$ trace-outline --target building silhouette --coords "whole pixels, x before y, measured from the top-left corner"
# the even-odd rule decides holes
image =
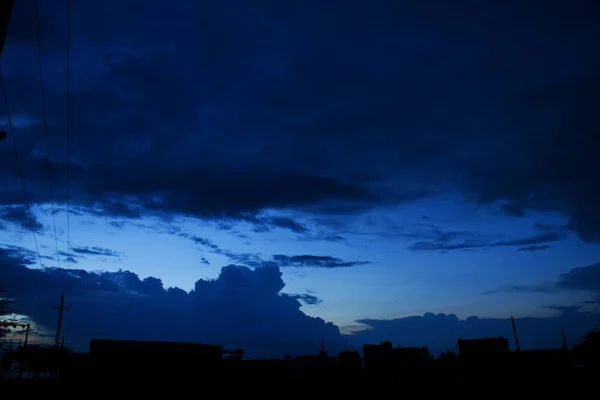
[[[378,345],[368,344],[363,345],[364,367],[372,369],[392,369],[401,368],[420,367],[430,365],[434,360],[427,347],[393,347],[392,342],[386,341]]]

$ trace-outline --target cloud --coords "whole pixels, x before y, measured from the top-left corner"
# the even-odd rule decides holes
[[[72,308],[64,317],[64,331],[67,343],[78,350],[87,350],[90,338],[189,341],[223,344],[232,348],[246,348],[249,357],[264,356],[281,357],[287,352],[294,354],[313,354],[323,338],[332,350],[344,348],[345,342],[336,326],[321,319],[308,316],[300,311],[300,303],[294,296],[280,293],[284,286],[278,266],[270,264],[254,269],[233,265],[222,268],[220,275],[214,280],[199,279],[190,293],[177,288],[164,288],[160,279],[149,277],[142,279],[130,271],[107,272],[90,272],[74,269],[30,269],[31,259],[21,259],[18,250],[0,248],[0,263],[3,267],[3,283],[10,295],[18,300],[14,311],[27,315],[43,326],[54,327],[56,316],[50,308],[63,290]],[[303,297],[304,301],[311,301],[310,297]]]
[[[290,296],[303,302],[309,305],[313,305],[320,304],[323,302],[321,299],[314,295],[307,293],[303,293],[305,294],[294,294],[290,295]]]
[[[516,217],[523,217],[527,214],[526,213],[525,209],[518,205],[513,204],[509,203],[506,203],[502,205],[502,210],[507,214]]]
[[[553,246],[547,245],[533,245],[531,246],[526,246],[518,248],[517,251],[525,251],[529,252],[540,251],[548,249],[552,247]]]
[[[11,206],[0,208],[0,220],[10,223],[15,224],[28,231],[33,230],[36,232],[40,232],[44,227],[42,223],[37,219],[33,212],[30,213],[26,206]]]
[[[533,223],[533,228],[538,231],[544,232],[553,231],[559,232],[563,232],[568,229],[568,226],[563,225],[551,224],[545,224],[538,222]]]
[[[534,285],[509,285],[490,290],[484,291],[483,294],[488,295],[500,293],[556,293],[558,289],[554,284],[538,284]]]
[[[563,274],[559,275],[554,282],[547,284],[543,284],[527,286],[519,285],[511,285],[484,292],[484,294],[491,294],[505,292],[534,292],[551,293],[561,291],[583,291],[595,294],[600,298],[600,263],[582,267],[576,267]]]
[[[475,316],[462,320],[453,314],[441,314],[425,313],[425,315],[386,320],[370,319],[364,319],[356,322],[363,324],[363,330],[357,331],[355,326],[353,335],[348,336],[350,343],[354,345],[365,343],[379,343],[385,340],[404,346],[419,346],[428,345],[434,354],[438,354],[449,349],[454,349],[459,338],[470,339],[474,338],[503,336],[508,339],[514,350],[514,344],[511,323],[509,318],[482,318]],[[600,321],[600,314],[593,314],[581,312],[576,308],[561,308],[559,316],[544,318],[515,318],[515,324],[518,331],[521,349],[560,348],[562,344],[561,329],[564,329],[569,346],[578,343],[588,331],[594,329]]]
[[[566,237],[566,235],[560,232],[550,232],[546,233],[527,238],[496,242],[491,246],[520,246],[535,245],[550,242],[555,242],[564,240]]]
[[[557,287],[566,289],[583,290],[593,292],[600,294],[600,263],[599,263],[588,266],[574,268],[567,272],[559,276],[556,283]]]
[[[428,313],[424,315],[391,320],[362,320],[357,322],[368,326],[371,330],[358,332],[351,342],[379,340],[384,337],[393,338],[404,345],[420,345],[424,342],[432,344],[434,350],[440,352],[452,347],[459,337],[471,338],[501,335],[512,339],[510,320],[506,318],[484,318],[470,317],[465,320],[460,320],[453,314],[448,315]],[[547,308],[560,312],[558,316],[550,318],[516,318],[516,324],[522,349],[560,347],[560,329],[565,329],[570,346],[577,343],[587,331],[597,328],[600,318],[598,313],[581,311],[582,305],[597,302],[593,300],[570,306],[547,306]],[[586,291],[600,298],[600,263],[584,267],[574,268],[566,273],[559,275],[554,283],[528,286],[513,285],[486,292],[488,294],[503,292],[524,293],[556,293],[557,291],[572,290]]]
[[[505,247],[522,246],[516,251],[532,251],[550,248],[552,246],[540,246],[539,244],[555,242],[566,239],[566,234],[559,232],[548,232],[526,238],[500,241],[486,241],[478,239],[472,239],[460,241],[455,240],[453,235],[440,235],[433,241],[422,241],[416,242],[408,246],[408,249],[412,251],[426,252],[430,251],[441,252],[460,251],[496,247]]]
[[[228,258],[230,262],[232,262],[252,267],[256,267],[262,265],[264,262],[260,254],[235,252],[223,249],[218,245],[214,243],[210,240],[199,236],[183,232],[179,232],[179,230],[175,230],[175,233],[180,237],[188,239],[212,253],[222,255]],[[210,264],[206,259],[202,258],[201,261],[204,264]]]
[[[208,239],[194,235],[182,232],[179,232],[178,235],[183,238],[189,239],[196,244],[197,244],[206,248],[213,252],[217,253],[221,253],[221,251],[220,247]]]
[[[509,156],[510,162],[501,162],[493,166],[501,154],[506,156],[508,149],[498,151],[498,157],[491,157],[486,161],[481,159],[479,165],[471,165],[472,171],[478,170],[478,178],[470,181],[466,190],[476,194],[480,203],[487,203],[501,199],[508,200],[523,208],[540,211],[558,211],[569,217],[569,228],[576,231],[583,241],[600,242],[600,214],[594,204],[600,203],[600,192],[594,182],[600,181],[600,174],[594,166],[594,153],[600,144],[598,132],[600,121],[595,110],[600,105],[597,93],[600,83],[597,75],[586,69],[598,64],[597,59],[586,66],[580,75],[566,81],[542,84],[537,87],[515,95],[515,108],[512,112],[513,118],[528,134],[521,138],[509,141],[516,152]]]
[[[283,255],[273,255],[273,261],[284,267],[303,267],[326,268],[342,268],[369,264],[369,261],[345,261],[341,259],[330,256],[302,255],[289,256]]]
[[[255,269],[232,265],[223,268],[217,280],[198,280],[190,293],[177,288],[164,288],[160,279],[149,277],[142,279],[130,271],[107,272],[90,272],[74,269],[30,269],[34,261],[17,248],[1,248],[0,263],[3,267],[3,282],[11,297],[16,298],[15,311],[29,316],[41,326],[52,327],[56,317],[48,308],[64,290],[73,309],[65,315],[64,330],[68,344],[80,350],[86,350],[90,338],[190,341],[221,343],[231,348],[245,347],[249,356],[280,356],[288,352],[295,354],[313,353],[321,339],[325,339],[329,350],[336,351],[347,347],[389,340],[405,346],[428,344],[433,352],[438,353],[454,346],[459,337],[469,338],[501,335],[511,339],[510,319],[470,317],[461,321],[454,315],[427,313],[423,315],[389,320],[363,319],[356,321],[363,330],[355,326],[351,336],[341,336],[337,327],[318,318],[309,317],[300,311],[300,301],[309,304],[319,304],[321,300],[312,294],[281,294],[284,285],[279,268],[271,262]],[[595,327],[600,319],[598,314],[581,312],[578,307],[548,307],[562,313],[554,318],[516,318],[522,348],[560,347],[560,329],[564,328],[570,345],[576,343],[586,331]],[[582,283],[592,281],[599,266],[590,266],[561,275],[558,281],[560,285],[571,288],[597,290],[596,286]]]
[[[371,262],[365,261],[348,261],[330,256],[304,255],[296,255],[292,256],[284,255],[273,255],[270,259],[266,259],[259,253],[236,252],[223,249],[218,245],[208,239],[180,231],[176,229],[174,233],[181,237],[188,239],[205,248],[212,253],[223,255],[229,258],[230,261],[235,263],[253,267],[259,266],[266,262],[274,262],[281,267],[299,267],[330,268],[339,268],[356,266],[369,264]],[[342,238],[338,238],[334,240],[339,240]]]
[[[81,255],[101,256],[112,257],[118,257],[122,254],[113,250],[99,247],[95,246],[90,247],[86,246],[72,246],[71,249],[74,252]]]
[[[344,242],[348,239],[341,235],[329,233],[322,231],[315,234],[305,234],[299,237],[298,236],[298,240],[307,242],[316,241],[339,242]]]
[[[260,216],[245,214],[239,218],[246,222],[248,222],[254,225],[253,231],[259,233],[268,232],[275,228],[287,229],[295,233],[303,234],[309,231],[305,224],[303,224],[289,217],[279,216]]]
[[[599,240],[598,192],[593,188],[599,177],[594,163],[597,140],[597,55],[593,35],[598,28],[581,2],[567,6],[553,2],[543,5],[544,20],[534,18],[533,5],[505,1],[493,7],[455,5],[439,0],[402,7],[379,5],[366,10],[356,2],[298,5],[267,1],[262,7],[233,0],[212,3],[196,2],[170,10],[167,20],[159,3],[145,2],[142,12],[139,0],[77,4],[77,23],[73,25],[73,123],[72,203],[103,215],[137,218],[145,213],[175,212],[207,218],[238,218],[267,209],[304,209],[319,214],[356,214],[379,205],[400,204],[439,194],[439,188],[458,189],[473,203],[506,202],[505,211],[519,216],[532,210],[555,210],[571,218],[569,227],[587,241]],[[64,135],[52,136],[50,162],[45,158],[39,99],[39,92],[34,11],[31,4],[16,4],[3,58],[10,103],[13,113],[30,122],[17,127],[20,152],[33,203],[48,202],[47,173],[50,164],[57,185],[63,188],[66,181],[66,145]],[[63,83],[65,10],[41,5],[45,76],[50,132],[64,132]],[[0,147],[0,204],[20,204],[22,195],[13,183],[16,178],[8,146]],[[273,225],[300,233],[304,228],[289,221],[273,221]],[[57,203],[66,201],[62,190],[58,190]],[[544,46],[552,37],[561,38],[551,46]],[[515,23],[515,6],[522,18]]]

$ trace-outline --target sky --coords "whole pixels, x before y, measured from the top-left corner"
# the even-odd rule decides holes
[[[600,180],[599,155],[600,57],[597,47],[599,5],[593,1],[371,1],[181,1],[173,3],[133,0],[72,2],[69,69],[67,0],[53,6],[39,1],[37,25],[35,0],[15,4],[1,61],[6,96],[0,109],[0,125],[9,135],[0,144],[0,284],[14,300],[13,312],[34,325],[33,343],[53,340],[57,314],[53,309],[63,291],[72,310],[65,312],[63,333],[68,346],[85,352],[91,338],[192,341],[244,348],[255,357],[315,353],[323,338],[331,351],[387,340],[406,346],[429,345],[434,352],[452,348],[459,337],[511,336],[510,316],[516,317],[522,348],[559,347],[563,328],[571,345],[600,323]]]

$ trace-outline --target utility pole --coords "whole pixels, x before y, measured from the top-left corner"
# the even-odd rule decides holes
[[[520,351],[520,347],[518,337],[514,319],[512,315],[511,317],[511,322],[514,338],[516,347],[516,351]]]
[[[24,347],[26,348],[28,344],[28,339],[31,327],[30,324],[27,324],[26,329],[26,333],[24,341]]]
[[[60,306],[53,306],[52,309],[54,309],[58,310],[58,321],[56,330],[55,341],[55,348],[59,348],[60,346],[61,333],[62,325],[63,311],[66,310],[68,311],[72,309],[71,308],[70,306],[66,307],[64,305],[64,300],[65,296],[62,292],[61,297]]]
[[[561,328],[562,342],[562,349],[567,350],[568,348],[565,334],[564,329]]]

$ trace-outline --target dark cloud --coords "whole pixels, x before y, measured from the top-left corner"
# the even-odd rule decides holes
[[[530,246],[526,246],[518,248],[517,251],[523,251],[530,252],[546,250],[547,249],[552,248],[552,246],[548,245],[532,245]]]
[[[340,235],[332,234],[326,234],[322,236],[321,235],[321,239],[328,241],[335,242],[341,242],[346,240],[346,238]]]
[[[92,273],[75,269],[29,269],[34,260],[18,258],[29,253],[12,248],[0,250],[0,263],[3,267],[3,284],[17,301],[15,311],[29,315],[37,322],[51,328],[56,316],[48,309],[63,289],[68,295],[68,302],[73,308],[65,317],[64,331],[70,345],[77,349],[86,349],[91,337],[152,340],[177,340],[222,343],[229,347],[246,347],[249,355],[280,356],[288,352],[294,354],[313,353],[315,346],[323,337],[332,351],[347,347],[346,338],[352,346],[389,340],[405,346],[429,345],[434,354],[453,348],[458,338],[493,337],[501,335],[512,338],[510,319],[470,317],[461,321],[454,315],[427,313],[423,315],[389,320],[363,319],[355,322],[368,329],[343,338],[336,327],[318,318],[309,317],[301,312],[299,300],[309,304],[319,304],[319,299],[311,293],[286,295],[280,293],[284,286],[279,269],[272,263],[253,269],[233,265],[223,268],[217,280],[199,280],[189,294],[178,288],[164,288],[160,280],[152,277],[141,279],[134,273],[127,271]],[[560,347],[561,342],[560,329],[564,328],[570,345],[579,341],[583,334],[596,326],[600,318],[598,314],[581,312],[579,307],[548,306],[562,314],[553,318],[516,318],[522,348]],[[592,271],[598,271],[598,265],[566,273],[559,278],[560,285],[582,289],[595,288],[581,283],[593,279]]]
[[[538,284],[536,285],[509,285],[494,289],[485,291],[484,290],[483,294],[488,295],[500,293],[556,293],[558,289],[554,284]]]
[[[212,242],[211,240],[184,232],[180,232],[177,228],[174,232],[181,237],[188,239],[212,253],[222,255],[228,258],[230,262],[247,266],[254,267],[261,266],[264,262],[260,254],[235,252],[223,249],[218,245]],[[203,264],[209,264],[209,262],[203,258],[200,259]]]
[[[12,260],[13,263],[15,259],[22,263],[26,265],[31,265],[36,264],[38,260],[36,252],[19,246],[6,245],[2,248],[3,258],[3,262],[7,260]]]
[[[521,246],[517,251],[532,251],[550,248],[551,246],[541,244],[560,241],[566,239],[566,234],[561,232],[547,232],[530,237],[521,239],[494,241],[486,241],[479,239],[474,239],[458,241],[455,239],[456,235],[441,235],[432,241],[422,241],[416,242],[407,247],[409,250],[423,252],[431,251],[440,252],[460,251],[496,247],[512,247]]]
[[[548,84],[532,92],[516,103],[524,108],[513,112],[515,120],[531,133],[513,146],[521,148],[510,157],[511,163],[496,164],[493,168],[472,166],[478,171],[479,178],[472,181],[472,189],[477,192],[480,203],[486,203],[500,199],[506,199],[525,208],[544,211],[550,210],[564,213],[570,218],[569,228],[575,230],[583,240],[590,242],[600,242],[600,216],[595,206],[600,200],[600,193],[593,183],[600,180],[598,169],[594,165],[594,155],[600,148],[599,119],[595,111],[600,105],[600,99],[597,94],[600,84],[597,75],[578,77],[572,81]],[[555,111],[551,119],[546,117]],[[491,159],[487,162],[494,162],[498,159]]]
[[[333,234],[325,232],[319,232],[315,234],[306,234],[299,237],[298,240],[310,242],[311,241],[318,241],[339,242],[344,242],[347,240],[346,237],[337,234]]]
[[[164,288],[160,279],[152,277],[141,279],[134,273],[127,271],[93,273],[75,269],[29,269],[30,259],[20,260],[18,250],[0,249],[3,284],[16,300],[15,311],[27,315],[46,327],[54,326],[56,316],[50,308],[62,291],[66,292],[71,311],[65,315],[64,332],[69,345],[79,350],[86,350],[90,338],[190,341],[222,344],[234,348],[245,347],[250,356],[265,356],[280,357],[286,353],[301,354],[313,353],[323,338],[332,349],[342,349],[345,343],[336,326],[321,319],[310,317],[301,312],[299,301],[293,296],[280,293],[284,286],[278,266],[270,264],[254,269],[232,265],[223,268],[216,280],[198,280],[190,293],[177,288]]]
[[[33,212],[30,213],[26,206],[12,206],[8,207],[4,207],[0,209],[0,220],[10,223],[15,224],[28,231],[33,230],[36,232],[40,232],[44,227],[42,223],[38,220]]]
[[[341,268],[369,264],[369,261],[345,261],[341,259],[330,256],[302,255],[289,256],[283,255],[273,255],[273,261],[284,267],[304,267],[327,268]]]
[[[559,232],[563,232],[568,229],[568,226],[563,225],[551,224],[545,224],[538,222],[533,223],[533,228],[538,231],[545,232],[554,231]]]
[[[247,222],[253,225],[252,230],[257,233],[271,232],[275,228],[286,229],[299,234],[305,234],[309,232],[309,230],[306,225],[297,221],[290,217],[282,216],[261,216],[248,213],[241,213],[234,216],[236,220]],[[232,230],[234,221],[229,221],[232,223],[227,223],[226,220],[221,220],[217,226],[220,230]]]
[[[594,292],[600,294],[600,263],[599,263],[588,266],[574,268],[558,277],[556,284],[559,288],[582,290]]]
[[[120,257],[122,254],[113,250],[99,247],[95,246],[87,247],[89,246],[71,246],[71,250],[76,253],[80,255],[102,256],[109,257]]]
[[[546,233],[527,238],[496,242],[491,246],[520,246],[535,245],[550,242],[555,242],[564,240],[566,237],[566,235],[560,232],[550,232]]]
[[[433,353],[438,354],[444,351],[454,349],[459,338],[470,339],[474,338],[503,336],[508,339],[514,350],[514,343],[510,318],[482,318],[474,316],[461,320],[455,314],[439,314],[427,313],[421,316],[414,316],[388,320],[366,319],[356,321],[369,329],[357,332],[348,337],[350,343],[356,345],[364,343],[379,343],[385,340],[405,346],[419,346],[428,345]],[[594,329],[600,321],[600,314],[592,314],[578,311],[578,307],[572,308],[553,308],[561,312],[559,316],[544,318],[516,318],[515,322],[518,332],[521,349],[560,348],[562,344],[561,329],[565,330],[568,345],[571,346],[579,342],[588,331]]]
[[[300,233],[300,234],[308,232],[308,228],[303,224],[296,221],[291,218],[287,217],[266,217],[260,218],[247,216],[245,220],[254,224],[253,230],[256,232],[266,232],[271,231],[271,227],[286,229],[290,230],[295,233]]]
[[[286,228],[296,233],[303,233],[307,231],[306,226],[297,222],[290,218],[284,217],[272,217],[271,220],[272,224],[278,227],[282,228]]]
[[[338,268],[355,266],[369,264],[369,261],[347,261],[330,256],[302,255],[286,256],[288,255],[273,255],[272,260],[264,259],[260,253],[249,253],[229,251],[222,248],[208,239],[176,230],[172,231],[179,236],[190,240],[213,253],[227,256],[231,262],[252,267],[256,267],[262,265],[263,263],[272,261],[283,267],[305,267],[328,268]]]
[[[582,267],[576,267],[563,274],[559,275],[554,283],[529,286],[517,285],[511,285],[485,292],[485,294],[492,294],[502,292],[538,292],[551,293],[559,291],[572,290],[585,291],[596,295],[600,298],[600,263]]]
[[[516,217],[524,217],[526,214],[526,210],[522,207],[521,206],[509,203],[506,203],[502,205],[502,210],[507,214]]]
[[[181,232],[178,233],[179,236],[184,238],[189,239],[194,242],[194,243],[204,247],[216,253],[220,253],[221,251],[220,247],[208,239],[194,235],[191,235],[187,233]]]
[[[570,217],[569,227],[587,241],[600,241],[598,170],[594,165],[598,147],[598,68],[596,6],[589,2],[501,2],[492,6],[437,0],[407,4],[384,2],[368,7],[357,1],[305,2],[194,2],[166,10],[157,3],[130,0],[74,4],[73,36],[72,151],[72,202],[105,215],[137,218],[141,213],[171,211],[203,217],[236,218],[270,208],[300,208],[317,213],[356,213],[380,204],[398,204],[437,194],[440,188],[459,187],[466,198],[479,203],[506,202],[505,211],[520,216],[531,210],[555,210]],[[20,2],[15,7],[4,54],[4,72],[29,191],[35,204],[48,200],[47,180],[49,163],[58,189],[57,202],[64,202],[66,175],[64,88],[65,7],[40,6],[51,151],[50,164],[44,155],[39,95],[34,16],[31,2]],[[20,204],[22,198],[8,145],[0,147],[1,204]],[[271,224],[302,233],[304,226],[275,220]]]

